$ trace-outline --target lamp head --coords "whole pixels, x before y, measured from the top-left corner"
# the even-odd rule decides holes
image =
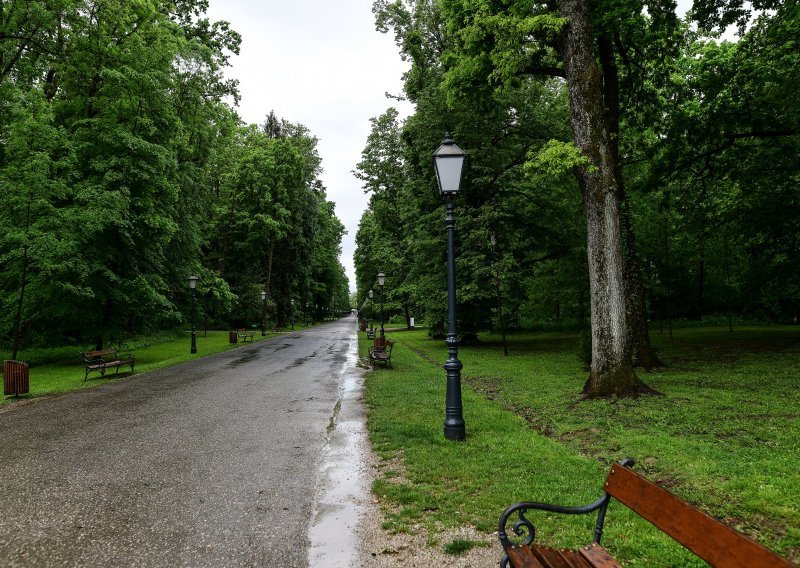
[[[461,179],[465,156],[464,151],[454,143],[448,132],[442,143],[433,155],[435,168],[440,194],[444,197],[457,194],[460,188]]]
[[[192,290],[196,289],[197,281],[200,279],[196,276],[193,275],[188,277],[189,288]]]
[[[377,278],[379,286],[383,287],[385,283],[385,273],[381,271],[377,274]]]

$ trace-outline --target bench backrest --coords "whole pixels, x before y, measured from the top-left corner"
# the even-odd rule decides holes
[[[386,347],[386,344],[387,340],[385,336],[379,336],[374,338],[374,346],[377,347],[381,348]]]
[[[794,565],[756,542],[730,528],[620,464],[614,464],[606,479],[604,490],[609,494],[704,560],[717,568],[742,568],[760,566],[783,566],[790,567]]]
[[[87,359],[93,359],[100,358],[107,355],[117,355],[117,350],[113,348],[108,348],[102,350],[82,352],[82,356]]]

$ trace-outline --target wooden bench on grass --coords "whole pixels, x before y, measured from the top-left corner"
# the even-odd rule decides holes
[[[392,368],[391,361],[391,357],[393,342],[385,337],[375,337],[373,345],[369,347],[369,358],[371,363],[381,363],[390,368]]]
[[[712,566],[720,568],[790,567],[795,565],[756,542],[732,529],[632,471],[633,460],[627,459],[613,465],[606,479],[603,495],[596,502],[580,507],[569,507],[530,502],[517,503],[506,509],[500,519],[498,535],[506,555],[501,561],[501,567],[506,568],[509,564],[515,568],[550,568],[569,567],[573,568],[606,567],[611,568],[620,566],[600,544],[605,516],[609,502],[612,497],[629,508]],[[552,513],[575,514],[586,514],[597,511],[597,520],[591,543],[576,550],[557,549],[533,543],[535,532],[534,525],[524,516],[528,510],[539,510]],[[517,536],[527,535],[523,543],[514,544],[507,538],[506,527],[508,522],[514,522],[512,529]]]
[[[243,344],[248,341],[248,338],[251,343],[254,341],[255,331],[254,329],[248,330],[243,328],[237,330],[237,337],[242,340]]]
[[[116,368],[115,375],[118,374],[120,366],[129,365],[132,373],[134,370],[135,359],[133,353],[120,354],[114,347],[101,350],[81,352],[85,368],[85,374],[84,381],[86,381],[90,372],[99,372],[101,376],[104,376],[107,369]]]

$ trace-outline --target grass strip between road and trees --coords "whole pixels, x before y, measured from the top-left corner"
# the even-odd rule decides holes
[[[131,375],[129,367],[123,366],[115,376],[115,369],[108,370],[103,378],[96,371],[89,374],[88,380],[84,381],[84,366],[79,352],[94,349],[87,347],[36,348],[23,350],[18,355],[18,360],[30,363],[30,393],[19,399],[12,397],[0,397],[0,406],[26,399],[58,394],[98,386],[110,380],[122,379]],[[251,344],[241,342],[230,344],[228,331],[198,331],[196,338],[197,354],[190,354],[190,334],[184,331],[177,331],[127,341],[117,346],[120,352],[133,352],[135,356],[134,375],[175,365],[199,358]],[[257,329],[253,338],[256,342],[275,336],[276,332],[268,331],[264,337]],[[0,351],[0,358],[10,359],[10,353]],[[304,326],[296,325],[298,330]]]
[[[378,369],[368,374],[366,396],[372,445],[381,459],[381,472],[373,488],[386,510],[386,530],[414,532],[424,526],[434,544],[441,529],[466,525],[474,526],[496,543],[497,518],[505,507],[522,499],[576,506],[597,499],[611,462],[629,456],[637,460],[636,470],[684,499],[796,562],[800,556],[800,398],[796,394],[800,372],[800,330],[794,327],[757,327],[737,329],[707,328],[676,330],[674,340],[655,334],[654,341],[668,368],[641,376],[665,396],[615,400],[578,400],[586,375],[578,356],[578,333],[520,333],[510,336],[510,357],[504,357],[499,337],[483,335],[479,346],[461,346],[464,414],[468,439],[460,444],[443,439],[445,377],[441,364],[448,358],[444,341],[429,339],[425,331],[391,331],[386,334],[398,342],[392,354],[393,370]],[[705,564],[620,504],[611,503],[603,543],[626,566],[701,566]],[[590,541],[595,515],[575,517],[531,512],[539,542],[573,548]],[[362,350],[370,343],[361,335]]]

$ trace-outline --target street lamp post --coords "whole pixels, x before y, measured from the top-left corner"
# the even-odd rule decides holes
[[[262,327],[261,332],[262,337],[266,335],[266,301],[267,293],[264,289],[261,292],[262,305],[262,309],[261,326]]]
[[[385,337],[384,326],[383,307],[384,293],[385,275],[382,271],[377,274],[378,285],[379,284],[381,302],[380,305],[380,337]]]
[[[446,223],[448,254],[448,306],[449,326],[446,342],[449,353],[449,359],[444,365],[447,379],[446,394],[446,416],[444,424],[444,435],[448,440],[465,440],[465,425],[463,417],[461,390],[461,370],[463,366],[458,357],[458,345],[456,309],[455,258],[454,252],[455,238],[455,198],[459,190],[465,154],[453,141],[448,133],[440,146],[433,155],[436,174],[440,192],[446,203]]]
[[[189,287],[191,291],[192,300],[191,305],[191,344],[190,353],[195,355],[197,351],[196,344],[195,312],[195,296],[198,277],[193,275],[188,278]]]
[[[370,336],[374,336],[373,323],[373,301],[372,303],[373,295],[373,290],[369,290],[368,295],[370,300],[369,325],[370,332]]]
[[[294,305],[295,307],[295,300],[291,298],[290,302],[291,308],[291,326],[292,330],[294,330],[294,326],[295,310]]]

